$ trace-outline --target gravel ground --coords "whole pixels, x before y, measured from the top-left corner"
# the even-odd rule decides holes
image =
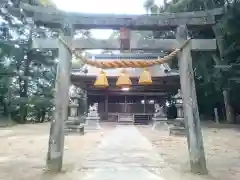
[[[202,177],[202,179],[231,180],[240,180],[240,142],[238,138],[240,138],[240,127],[231,125],[221,125],[217,126],[213,124],[205,124],[203,127],[203,137],[209,175]],[[188,153],[187,146],[187,141],[185,137],[169,136],[167,128],[163,128],[159,129],[153,131],[149,126],[139,126],[138,128],[143,135],[149,139],[162,157],[163,157],[165,163],[170,167],[177,171],[181,174],[188,174],[192,177],[189,179],[195,180],[195,176],[192,175],[189,171]]]
[[[104,126],[103,124],[103,129],[99,131],[94,131],[87,133],[83,136],[78,135],[74,134],[66,136],[65,140],[65,144],[63,172],[56,175],[50,174],[44,171],[45,166],[48,143],[49,129],[50,128],[49,124],[31,124],[27,125],[20,125],[8,128],[0,128],[0,139],[1,143],[0,154],[0,180],[45,180],[49,179],[54,180],[72,180],[82,176],[83,172],[81,168],[82,161],[87,157],[89,153],[96,148],[98,144],[105,134],[110,128],[109,126]]]

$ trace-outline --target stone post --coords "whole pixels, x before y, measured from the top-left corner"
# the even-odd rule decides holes
[[[85,90],[82,98],[83,100],[84,110],[82,116],[83,120],[82,118],[82,121],[84,124],[86,122],[86,118],[88,113],[88,100],[87,91]]]
[[[108,116],[109,118],[108,113],[108,106],[109,96],[107,92],[105,95],[105,101],[104,108],[105,112],[104,119],[108,121]]]

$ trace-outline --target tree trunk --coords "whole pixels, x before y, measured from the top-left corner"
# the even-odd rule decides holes
[[[227,63],[225,62],[224,61],[224,37],[222,28],[216,25],[213,27],[213,31],[215,35],[219,52],[220,58],[218,58],[215,54],[213,57],[214,62],[215,60],[216,65],[225,64]],[[224,89],[222,93],[223,93],[225,108],[226,114],[226,118],[229,123],[233,123],[234,119],[233,110],[230,101],[230,97],[229,90]],[[222,17],[224,18],[226,17]],[[221,19],[223,20],[225,19]]]
[[[24,62],[24,69],[23,78],[24,79],[20,78],[20,81],[23,80],[23,84],[21,87],[21,81],[20,84],[20,89],[21,89],[20,93],[20,97],[26,98],[27,100],[28,96],[28,85],[29,79],[28,79],[30,67],[30,64],[32,60],[32,50],[31,52],[32,44],[32,37],[33,27],[31,27],[30,34],[28,40],[28,47],[27,58]],[[21,123],[26,123],[26,122],[28,107],[27,103],[23,104],[25,105],[21,104],[20,107],[20,118]],[[33,24],[30,25],[33,26]]]
[[[25,124],[27,120],[27,113],[28,109],[27,105],[20,105],[20,123]]]
[[[20,97],[23,98],[27,99],[28,97],[28,84],[29,68],[31,60],[30,57],[30,53],[31,52],[27,53],[27,58],[24,63],[24,67],[23,80],[22,78],[23,84],[21,90]],[[22,123],[26,123],[27,113],[27,109],[28,107],[26,102],[25,104],[21,104],[20,107],[20,119],[21,117],[20,122]]]
[[[227,122],[232,123],[234,122],[233,110],[231,105],[230,102],[230,94],[229,90],[225,90],[227,89],[223,90],[223,95],[224,101],[226,112],[226,118]]]
[[[164,0],[163,3],[165,9],[167,5],[167,0]]]
[[[43,109],[42,108],[41,113],[40,123],[43,123],[45,121],[46,111],[47,110]]]

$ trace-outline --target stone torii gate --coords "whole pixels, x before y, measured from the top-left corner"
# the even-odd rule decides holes
[[[98,15],[75,13],[68,13],[49,8],[36,6],[32,6],[28,4],[20,4],[21,11],[15,8],[8,8],[14,14],[19,13],[23,10],[27,14],[32,17],[36,25],[44,25],[51,28],[61,28],[63,31],[62,37],[69,45],[75,49],[120,49],[120,43],[116,40],[109,41],[107,40],[85,39],[79,39],[73,40],[73,30],[80,29],[92,29],[97,28],[108,29],[118,29],[122,27],[128,28],[132,30],[156,30],[177,29],[176,39],[152,40],[141,40],[131,39],[130,45],[132,50],[163,50],[170,51],[175,48],[181,47],[188,38],[188,28],[198,28],[199,26],[208,28],[215,24],[215,16],[223,14],[223,9],[215,9],[207,12],[201,11],[197,12],[177,13],[178,14],[168,13],[154,16],[144,15]],[[191,171],[197,173],[207,173],[199,115],[196,94],[194,78],[192,64],[191,51],[214,51],[216,48],[216,39],[192,39],[178,55],[180,71],[180,79],[184,105],[184,113],[188,134],[188,144],[190,159]],[[63,43],[56,39],[35,39],[33,42],[33,48],[37,48],[58,49],[59,53],[59,61],[57,70],[55,98],[55,109],[54,118],[51,125],[47,163],[49,169],[53,171],[60,171],[62,167],[64,140],[64,122],[67,118],[68,96],[68,91],[70,83],[71,65],[72,54]]]

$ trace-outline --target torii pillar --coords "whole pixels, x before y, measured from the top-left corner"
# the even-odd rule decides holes
[[[178,56],[180,73],[180,77],[181,89],[183,98],[184,116],[187,132],[188,147],[189,151],[191,171],[194,173],[207,174],[206,162],[203,143],[201,128],[197,101],[196,92],[192,62],[191,51],[191,47],[189,43],[179,52]],[[176,37],[180,45],[184,43],[188,38],[188,31],[186,25],[178,26]]]
[[[57,70],[55,86],[55,95],[54,102],[55,108],[52,122],[51,123],[50,131],[49,144],[47,156],[47,167],[49,171],[54,172],[60,172],[62,168],[63,155],[64,149],[64,130],[65,122],[68,118],[69,93],[71,66],[72,53],[59,39],[58,46],[58,53],[59,61],[57,66]],[[71,47],[72,39],[73,34],[71,25],[65,24],[63,28],[63,35],[62,39]]]

